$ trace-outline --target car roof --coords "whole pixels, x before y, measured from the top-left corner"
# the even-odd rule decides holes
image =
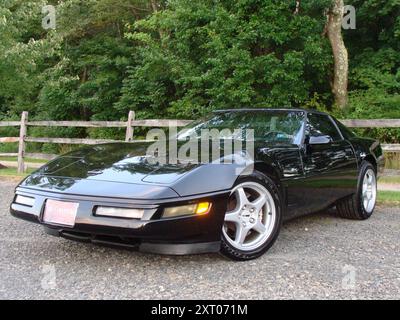
[[[310,113],[316,113],[321,114],[328,115],[327,113],[316,110],[309,109],[293,108],[239,108],[237,109],[225,109],[215,110],[214,113],[235,112],[246,112],[253,111],[262,112],[264,111],[273,112],[290,111]]]

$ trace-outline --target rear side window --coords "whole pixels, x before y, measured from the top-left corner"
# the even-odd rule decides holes
[[[339,132],[334,124],[328,116],[321,114],[309,113],[307,123],[307,134],[311,136],[325,136],[327,135],[331,137],[333,141],[343,140]]]
[[[334,118],[335,123],[336,123],[345,139],[350,139],[348,138],[354,137],[357,135],[348,128],[336,119]]]

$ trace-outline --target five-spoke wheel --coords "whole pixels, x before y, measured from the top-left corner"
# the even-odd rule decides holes
[[[235,247],[241,250],[247,251],[256,248],[268,238],[272,231],[276,217],[275,205],[271,195],[266,188],[259,184],[254,182],[245,182],[235,187],[232,192],[228,205],[228,211],[225,216],[225,221],[223,231],[228,241]]]
[[[350,196],[340,200],[336,204],[338,216],[349,219],[362,220],[368,219],[372,214],[376,205],[377,193],[377,189],[376,168],[369,162],[365,161],[361,164],[356,193]]]
[[[229,198],[222,232],[223,236],[223,248],[227,249],[228,255],[239,260],[245,260],[254,258],[264,252],[274,241],[279,230],[280,220],[280,212],[279,199],[274,182],[267,177],[263,176],[259,173],[256,173],[254,178],[247,178],[246,181],[240,181],[232,190]],[[261,178],[264,178],[264,182]]]
[[[377,186],[375,173],[372,169],[368,169],[365,174],[364,176],[362,188],[362,198],[364,209],[367,213],[371,213],[375,207],[377,191]]]

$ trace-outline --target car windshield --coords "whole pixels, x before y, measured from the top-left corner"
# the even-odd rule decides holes
[[[184,128],[180,131],[177,137],[178,140],[186,140],[191,137],[201,139],[203,130],[211,130],[216,129],[220,132],[219,139],[225,139],[242,140],[249,139],[248,130],[254,130],[254,140],[279,143],[292,144],[301,144],[304,120],[304,112],[300,111],[262,110],[254,110],[250,111],[233,111],[219,112],[202,121],[195,122]]]

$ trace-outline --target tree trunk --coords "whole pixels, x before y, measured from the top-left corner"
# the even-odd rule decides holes
[[[158,12],[158,5],[156,1],[157,0],[151,0],[150,2],[153,12]]]
[[[153,13],[157,13],[159,10],[159,5],[157,1],[155,0],[150,0],[151,7],[153,11]],[[164,33],[160,28],[158,31],[161,43],[163,41],[164,37]]]
[[[344,4],[343,0],[333,0],[333,6],[328,13],[326,31],[328,37],[331,44],[334,60],[334,77],[331,85],[335,100],[335,104],[340,108],[343,109],[347,106],[348,100],[348,54],[342,35],[342,25]]]
[[[299,14],[301,4],[301,0],[296,0],[296,6],[294,14],[295,15]]]

